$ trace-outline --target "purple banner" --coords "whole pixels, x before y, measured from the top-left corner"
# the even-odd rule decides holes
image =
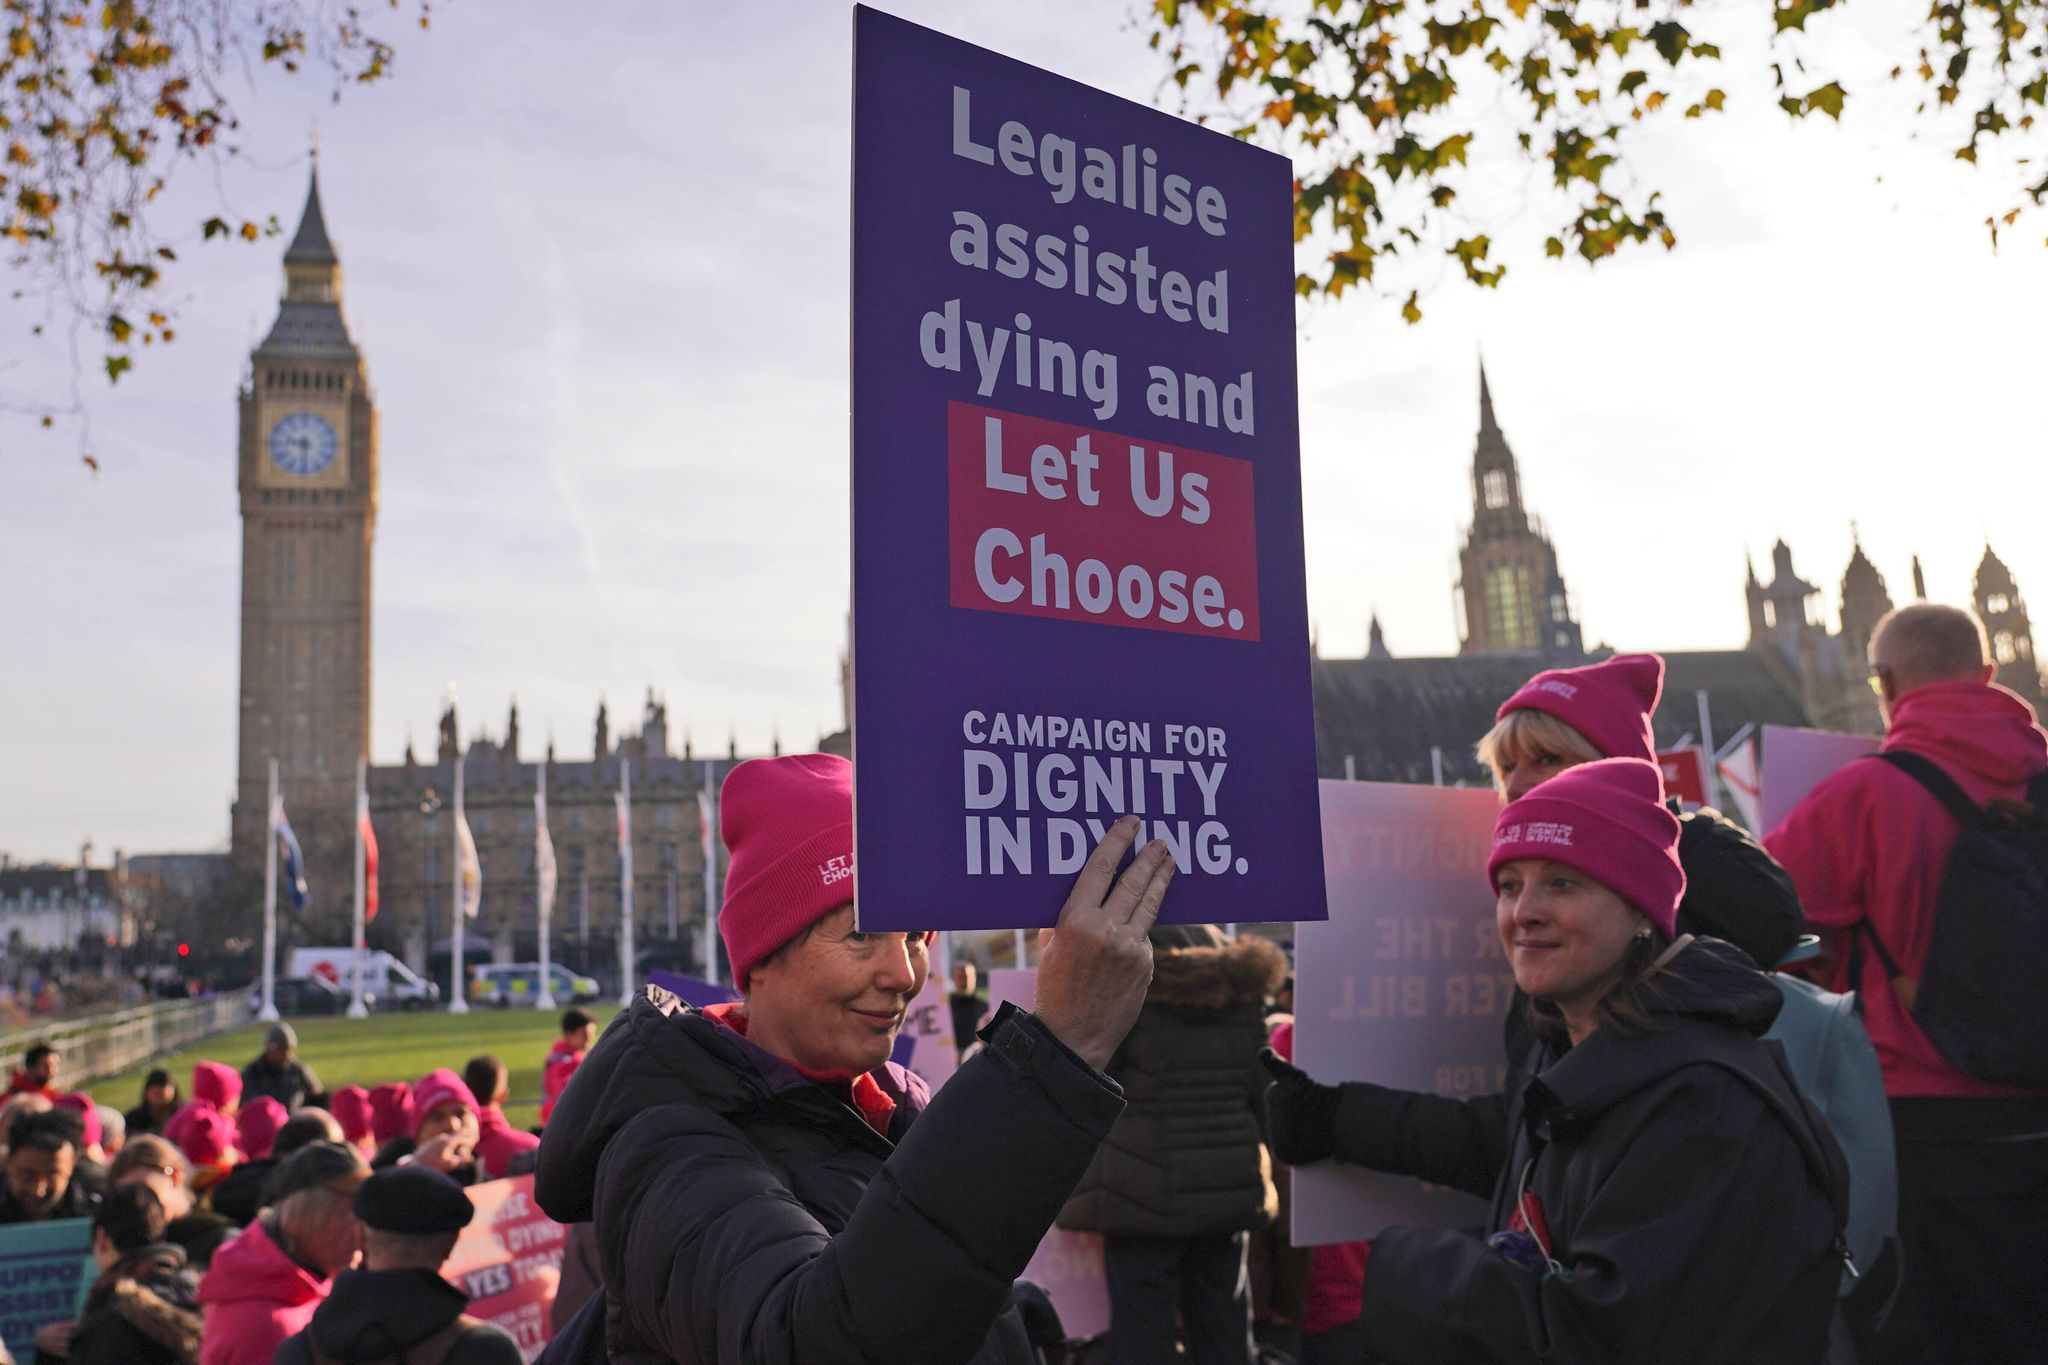
[[[853,268],[854,717],[859,915],[868,930],[1006,928],[1052,924],[1078,867],[1109,824],[1132,813],[1170,847],[1180,870],[1164,919],[1213,922],[1325,918],[1305,601],[1295,374],[1291,166],[1283,157],[864,7],[856,9]]]

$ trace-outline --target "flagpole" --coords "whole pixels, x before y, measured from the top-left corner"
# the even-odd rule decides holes
[[[537,765],[536,840],[536,886],[539,941],[539,988],[535,1007],[543,1012],[555,1009],[557,1003],[552,993],[551,930],[552,886],[543,886],[543,876],[538,854],[547,826],[546,789],[546,761]]]
[[[464,757],[458,752],[454,759],[454,813],[451,836],[452,857],[451,902],[452,923],[451,944],[451,999],[448,1012],[459,1015],[468,1013],[464,951],[464,924],[463,886],[464,864],[462,837],[464,822]]]
[[[275,956],[278,834],[277,815],[279,800],[279,764],[273,757],[268,763],[268,803],[266,809],[267,838],[266,842],[263,949],[261,968],[261,1003],[258,1016],[264,1022],[276,1022],[280,1017],[275,1005],[274,988],[275,984],[274,963]]]
[[[1705,804],[1718,808],[1723,802],[1716,799],[1717,774],[1714,759],[1716,748],[1711,721],[1709,694],[1706,689],[1698,689],[1696,695],[1705,770],[1703,777]]]
[[[622,928],[620,942],[622,981],[620,1007],[630,1006],[634,995],[634,959],[633,870],[631,816],[630,760],[621,760],[623,812],[619,828],[621,843],[621,900]]]
[[[355,813],[354,862],[353,997],[345,1016],[356,1019],[367,1017],[368,1013],[363,994],[363,961],[365,949],[366,851],[362,836],[363,819],[366,808],[366,757],[358,756]]]

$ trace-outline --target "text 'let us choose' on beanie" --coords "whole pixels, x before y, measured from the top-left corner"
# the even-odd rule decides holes
[[[823,753],[750,760],[736,766],[726,778],[720,792],[720,821],[729,861],[719,925],[736,984],[745,989],[752,967],[814,923],[854,899],[852,767],[845,759]]]
[[[1651,920],[1667,939],[1674,936],[1678,905],[1684,894],[1685,876],[1677,855],[1680,824],[1663,804],[1661,772],[1653,763],[1637,758],[1610,758],[1571,767],[1503,807],[1497,820],[1487,873],[1497,892],[1499,868],[1518,860],[1541,859],[1569,866],[1610,889]]]
[[[1547,670],[1534,676],[1497,709],[1497,722],[1516,710],[1531,709],[1546,712],[1581,732],[1606,758],[1627,757],[1656,762],[1656,749],[1651,720],[1660,699],[1664,675],[1664,661],[1655,654],[1618,655],[1595,664],[1575,668]]]

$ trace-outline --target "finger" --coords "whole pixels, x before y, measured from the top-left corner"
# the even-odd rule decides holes
[[[1055,930],[1050,927],[1039,929],[1037,941],[1039,953],[1042,959],[1045,952],[1053,942]]]
[[[1139,822],[1135,816],[1123,816],[1113,824],[1087,860],[1062,911],[1061,918],[1076,907],[1091,909],[1101,906],[1109,892],[1116,867],[1134,842],[1139,829]]]
[[[1143,935],[1153,927],[1161,910],[1168,885],[1178,873],[1177,865],[1170,856],[1163,856],[1159,865],[1153,872],[1125,923],[1138,934]]]
[[[1170,862],[1163,841],[1155,840],[1139,850],[1103,904],[1110,924],[1128,923],[1137,912],[1137,908],[1151,879],[1157,872],[1161,862]]]

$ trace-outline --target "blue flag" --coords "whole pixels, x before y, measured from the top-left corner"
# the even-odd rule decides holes
[[[272,811],[272,827],[283,857],[286,889],[295,910],[303,911],[307,905],[309,897],[301,848],[286,816],[281,798]]]

